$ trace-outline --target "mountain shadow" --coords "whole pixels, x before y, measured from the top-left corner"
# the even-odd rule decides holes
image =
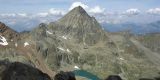
[[[76,80],[75,75],[74,73],[70,72],[65,72],[61,71],[61,72],[55,75],[54,80]]]
[[[8,61],[0,61],[0,76],[1,80],[51,80],[51,79],[48,75],[33,67],[22,63],[20,62],[14,62],[12,63]]]
[[[120,76],[116,75],[110,75],[110,77],[109,75],[107,79],[104,80],[122,80]]]

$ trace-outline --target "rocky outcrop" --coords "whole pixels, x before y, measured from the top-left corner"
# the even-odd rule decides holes
[[[7,39],[11,40],[12,39],[16,39],[18,37],[18,33],[4,24],[5,23],[0,22],[0,34],[1,36],[5,36]]]

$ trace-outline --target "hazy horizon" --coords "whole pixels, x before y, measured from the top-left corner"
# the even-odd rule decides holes
[[[63,16],[72,9],[77,6],[81,6],[92,16],[96,17],[99,23],[109,23],[113,24],[129,22],[132,23],[149,23],[154,22],[160,20],[160,4],[159,6],[160,1],[158,0],[104,0],[100,1],[96,0],[51,0],[33,0],[35,1],[29,0],[25,1],[17,0],[12,1],[8,0],[0,0],[0,21],[3,22],[12,28],[18,31],[29,30],[36,26],[40,23],[46,23],[53,22]]]

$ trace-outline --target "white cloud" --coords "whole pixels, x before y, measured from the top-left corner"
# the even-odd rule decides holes
[[[17,15],[14,13],[3,13],[5,14],[0,14],[0,16],[5,17],[15,17]]]
[[[47,12],[43,12],[41,13],[37,13],[36,17],[44,17],[48,16],[48,13]]]
[[[153,17],[154,18],[152,15],[147,15],[141,14],[143,15],[138,15],[139,14],[142,12],[139,9],[133,8],[127,10],[123,12],[107,12],[107,10],[103,7],[101,5],[91,6],[85,3],[79,2],[73,2],[75,3],[71,4],[69,8],[65,10],[61,9],[53,8],[51,8],[43,12],[35,13],[32,14],[32,13],[29,14],[24,12],[22,13],[8,13],[0,14],[1,19],[0,20],[5,22],[6,23],[10,25],[8,26],[12,26],[16,27],[16,29],[20,30],[21,28],[22,27],[23,27],[22,30],[24,29],[28,29],[34,27],[38,24],[42,22],[47,23],[52,22],[60,18],[70,10],[78,6],[80,6],[84,8],[90,15],[95,17],[100,23],[105,23],[103,22],[110,23],[119,23],[127,21],[136,21],[134,20],[141,21],[139,20],[143,21],[144,19],[141,19],[138,17],[140,16],[147,16],[147,18],[145,17],[145,19],[147,19],[151,16]],[[148,9],[146,12],[150,14],[160,14],[160,8],[156,8],[152,9]],[[129,16],[133,16],[133,17],[127,17]],[[137,15],[138,16],[134,16],[135,15]],[[155,17],[157,18],[157,16]],[[27,28],[28,27],[30,28]]]
[[[59,9],[51,8],[48,13],[54,15],[64,15],[65,13],[65,11]]]
[[[1,17],[27,17],[27,14],[25,13],[4,13],[0,14]]]
[[[54,16],[61,16],[65,14],[65,11],[63,10],[52,8],[48,10],[49,11],[37,13],[36,15],[31,15],[34,17],[41,17]]]
[[[100,6],[95,6],[95,7],[90,9],[89,12],[94,13],[103,13],[105,10],[105,8],[101,8]]]
[[[130,16],[134,15],[138,15],[140,12],[140,10],[135,8],[131,8],[133,9],[129,9],[127,10],[122,14]]]
[[[160,8],[155,8],[154,9],[150,9],[146,12],[150,14],[160,15]]]
[[[85,9],[86,9],[90,8],[85,4],[84,4],[81,2],[75,2],[70,6],[69,10],[71,10],[76,7],[80,6]]]
[[[5,18],[38,18],[39,17],[40,18],[50,16],[54,16],[52,17],[57,16],[61,16],[65,14],[66,13],[65,10],[58,9],[52,8],[47,11],[45,12],[40,12],[35,14],[31,14],[29,15],[26,13],[2,13],[1,12],[0,17]]]
[[[19,13],[16,15],[23,17],[27,17],[27,14],[25,13]]]

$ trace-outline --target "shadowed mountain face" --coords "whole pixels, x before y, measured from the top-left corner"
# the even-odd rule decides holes
[[[7,61],[0,61],[0,72],[1,70],[0,75],[1,80],[51,80],[49,76],[46,74],[35,68],[30,66],[31,65],[28,65],[18,62],[11,63]]]
[[[122,80],[119,76],[115,75],[110,75],[110,77],[109,75],[107,79],[104,80]]]
[[[75,78],[75,74],[71,72],[59,72],[61,73],[57,73],[54,78],[54,80],[77,80]]]
[[[12,42],[11,39],[4,35],[2,40],[5,42],[4,37],[8,43],[8,45],[0,46],[0,60],[8,59],[13,62],[17,61],[22,63],[29,64],[37,68],[43,72],[48,74],[49,76],[53,78],[55,74],[61,70],[64,71],[73,71],[78,68],[94,74],[103,79],[110,75],[120,75],[121,79],[132,80],[137,80],[141,78],[147,78],[154,77],[157,73],[159,71],[159,67],[152,62],[150,56],[146,56],[146,54],[150,54],[151,50],[146,49],[142,44],[138,44],[142,47],[139,50],[138,45],[135,45],[135,41],[138,43],[133,36],[127,33],[109,33],[104,31],[94,17],[90,17],[82,7],[76,7],[67,14],[62,18],[55,22],[52,22],[48,24],[42,23],[36,28],[29,32],[18,33],[20,38],[14,37],[18,40]],[[19,69],[25,71],[25,70],[23,65],[14,65],[6,72],[13,71],[7,75],[14,76],[14,70],[20,71],[16,67],[23,67]],[[1,34],[4,33],[9,34],[15,32],[6,27],[2,27],[3,30]],[[26,71],[32,72],[32,69],[31,69]],[[34,73],[38,75],[40,73],[36,72]],[[29,76],[33,75],[25,74],[25,75]],[[24,74],[22,71],[20,74]],[[6,28],[8,29],[6,32]]]

